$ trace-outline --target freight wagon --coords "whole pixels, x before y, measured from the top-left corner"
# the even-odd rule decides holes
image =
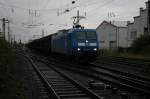
[[[97,39],[96,30],[94,29],[71,29],[67,30],[61,30],[56,33],[33,41],[28,44],[29,48],[38,50],[38,51],[42,52],[51,53],[49,52],[62,54],[66,55],[69,55],[77,57],[86,57],[90,56],[95,57],[97,54],[98,47],[98,43]]]

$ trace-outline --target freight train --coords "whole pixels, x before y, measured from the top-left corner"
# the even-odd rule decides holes
[[[89,58],[92,59],[97,56],[98,47],[98,43],[97,39],[96,30],[94,29],[76,29],[72,28],[74,29],[63,30],[59,30],[57,33],[38,39],[34,40],[28,43],[27,45],[30,49],[34,49],[40,51],[40,52],[53,53],[57,53],[69,56],[78,57],[79,59],[79,57],[83,59]]]

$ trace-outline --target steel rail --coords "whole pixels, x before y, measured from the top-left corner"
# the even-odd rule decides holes
[[[91,67],[90,65],[91,68],[89,70],[88,68],[84,69],[85,68],[80,69],[82,68],[78,69],[80,68],[70,67],[65,66],[67,67],[62,67],[60,68],[64,68],[77,72],[87,75],[100,79],[104,79],[102,80],[107,81],[111,83],[123,86],[128,88],[132,88],[134,90],[142,92],[148,94],[150,94],[150,90],[147,88],[145,87],[149,87],[147,85],[149,85],[148,81],[146,84],[148,84],[146,85],[142,85],[142,82],[145,82],[143,81],[137,82],[135,81],[139,81],[138,80],[130,78],[130,79],[124,75],[125,76],[121,75],[117,75],[117,70],[116,73],[114,75],[106,73],[102,71],[101,72],[96,69],[94,70],[95,69],[91,69],[94,68],[93,64],[91,65],[90,63]],[[102,78],[101,78],[97,75],[101,75],[106,76],[110,78],[112,78],[118,81],[119,82],[114,82],[108,79]],[[143,88],[139,88],[139,84],[140,86],[144,86]],[[147,89],[142,89],[145,88],[146,88]],[[81,67],[83,67],[82,65]],[[121,79],[121,83],[120,81]]]
[[[83,93],[79,94],[76,95],[74,99],[77,99],[75,98],[80,99],[78,98],[83,99],[81,98],[85,99],[102,99],[104,98],[97,95],[88,89],[84,86],[79,83],[80,82],[75,81],[68,76],[62,72],[61,72],[57,69],[53,67],[49,67],[58,73],[68,81],[70,82],[77,87],[78,90],[75,91],[80,91]],[[48,81],[47,77],[45,77],[45,74],[41,71],[39,69],[33,61],[29,56],[26,56],[26,57],[30,62],[36,71],[43,81],[47,87],[47,90],[48,88],[50,95],[51,93],[53,97],[54,95],[54,99],[62,99],[62,97],[63,96],[63,97],[71,97],[72,96],[67,95],[69,96],[65,95],[67,96],[64,95],[64,96],[63,95],[61,96],[57,92],[53,85]],[[46,64],[45,62],[41,61],[42,62]],[[61,92],[61,93],[65,94],[62,92]],[[68,86],[63,86],[66,87]],[[48,64],[47,65],[48,67]],[[81,94],[81,97],[80,96]],[[82,96],[83,95],[85,96]],[[66,98],[63,98],[64,99]]]
[[[32,65],[34,69],[40,77],[45,84],[46,87],[49,91],[49,95],[50,93],[53,97],[53,99],[61,99],[56,93],[55,91],[49,83],[42,72],[40,71],[36,65],[37,64],[34,64],[33,60],[28,56],[25,55],[25,56],[31,64]]]

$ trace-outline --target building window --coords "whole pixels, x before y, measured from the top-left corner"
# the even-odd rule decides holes
[[[100,41],[100,43],[104,43],[106,41]]]
[[[148,28],[144,27],[144,35],[148,35]]]
[[[99,41],[99,47],[102,48],[106,46],[105,43],[105,41]]]
[[[116,48],[117,46],[117,45],[116,41],[110,41],[109,43],[109,47],[112,48]]]
[[[130,35],[130,37],[133,41],[134,40],[137,38],[137,32],[136,31],[132,31]]]
[[[112,32],[109,32],[109,37],[113,37],[114,36]]]

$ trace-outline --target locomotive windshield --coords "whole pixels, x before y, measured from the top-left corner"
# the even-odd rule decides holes
[[[86,35],[87,35],[87,39],[96,39],[96,33],[94,32],[87,32]]]
[[[77,32],[77,38],[80,39],[96,39],[96,33],[94,32]]]
[[[86,33],[84,32],[77,32],[77,38],[80,39],[86,39]]]

